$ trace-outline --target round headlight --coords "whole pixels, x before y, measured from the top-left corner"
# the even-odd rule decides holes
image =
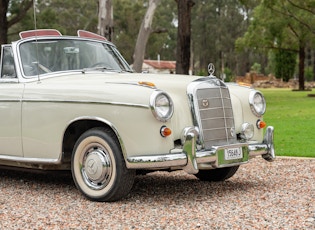
[[[265,99],[261,93],[257,91],[251,91],[249,97],[249,101],[250,107],[254,115],[258,116],[258,117],[262,116],[265,112],[266,108],[266,104]]]
[[[151,110],[154,116],[160,121],[165,122],[171,118],[173,114],[173,103],[169,95],[164,92],[157,90],[153,92],[150,98],[150,104]]]

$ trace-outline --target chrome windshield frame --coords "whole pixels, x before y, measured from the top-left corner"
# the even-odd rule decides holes
[[[85,68],[80,68],[68,70],[62,70],[43,73],[31,75],[28,76],[25,72],[23,66],[23,61],[21,51],[21,46],[27,43],[31,42],[42,43],[47,42],[69,41],[80,42],[80,41],[92,44],[101,45],[105,46],[110,49],[111,53],[106,55],[111,55],[114,62],[115,60],[119,69],[117,67],[117,72],[133,72],[132,68],[131,68],[127,62],[119,52],[114,44],[111,43],[111,42],[79,37],[69,36],[53,37],[55,36],[48,36],[46,37],[31,37],[26,39],[22,39],[18,41],[12,43],[13,50],[18,69],[18,74],[22,79],[22,81],[26,80],[27,81],[31,79],[36,79],[40,76],[41,78],[50,76],[54,74],[69,72],[81,72]],[[38,54],[36,54],[36,60],[38,60]],[[39,51],[33,51],[37,53]]]

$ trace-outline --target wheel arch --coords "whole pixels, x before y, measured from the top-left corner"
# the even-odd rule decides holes
[[[96,117],[81,117],[75,119],[71,121],[65,130],[64,133],[62,144],[63,160],[64,163],[70,163],[73,149],[76,142],[81,135],[88,130],[93,128],[100,127],[106,128],[110,130],[111,130],[116,137],[120,145],[120,147],[122,151],[124,159],[126,160],[126,158],[124,146],[120,137],[118,133],[118,131],[112,123],[104,119]]]

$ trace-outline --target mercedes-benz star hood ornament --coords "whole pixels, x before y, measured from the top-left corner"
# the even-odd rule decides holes
[[[215,68],[215,67],[213,63],[209,63],[208,68],[209,77],[216,77],[214,76]]]

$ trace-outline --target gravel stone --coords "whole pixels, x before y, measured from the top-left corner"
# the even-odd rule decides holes
[[[108,203],[92,202],[84,198],[76,188],[69,173],[33,173],[0,169],[0,229],[119,229],[123,230],[134,229],[152,229],[156,230],[169,229],[315,229],[315,159],[287,158],[279,158],[273,163],[266,162],[258,156],[251,163],[241,166],[237,173],[227,181],[221,182],[201,182],[195,176],[187,174],[183,171],[167,172],[156,172],[145,175],[137,176],[134,186],[128,197],[118,202]]]

